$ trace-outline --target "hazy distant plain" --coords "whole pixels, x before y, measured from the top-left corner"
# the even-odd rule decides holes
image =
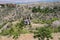
[[[60,2],[60,0],[0,0],[0,3],[26,3],[37,2]]]

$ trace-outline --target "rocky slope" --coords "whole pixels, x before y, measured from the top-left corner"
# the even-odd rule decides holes
[[[50,7],[50,8],[53,8],[54,6],[60,7],[60,2],[50,2],[50,3],[46,3],[46,2],[32,3],[32,4],[16,4],[16,7],[15,8],[9,8],[10,7],[0,8],[0,23],[4,22],[4,21],[11,21],[11,20],[16,20],[26,16],[29,16],[29,15],[32,16],[32,15],[35,15],[34,17],[39,17],[43,14],[40,13],[40,16],[39,13],[33,13],[32,10],[31,10],[33,7],[38,7],[38,6],[41,6],[41,7]],[[55,14],[58,16],[58,18],[60,18],[60,11],[56,13],[49,13],[49,14],[47,14],[47,16],[45,15],[40,18],[49,18],[49,17],[54,17]],[[50,16],[48,17],[48,16]],[[38,15],[39,15],[39,16]]]

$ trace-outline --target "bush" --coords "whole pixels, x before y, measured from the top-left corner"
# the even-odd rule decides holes
[[[35,36],[34,34],[35,39],[36,37],[41,40],[44,40],[45,38],[50,39],[48,38],[52,38],[52,29],[51,29],[48,27],[40,27],[42,28],[37,28],[35,33],[34,31]]]
[[[36,13],[37,12],[37,8],[35,7],[33,7],[32,10],[33,13]]]
[[[60,32],[60,25],[58,28],[58,32]]]
[[[5,36],[10,35],[8,36],[13,36],[14,39],[18,38],[20,35],[20,34],[24,33],[28,33],[29,32],[25,29],[23,29],[24,25],[23,21],[19,21],[21,22],[17,23],[17,25],[11,25],[11,27],[7,29],[2,30],[2,32],[0,34],[1,35]]]
[[[53,7],[53,9],[48,7],[41,9],[39,5],[38,8],[34,7],[32,9],[33,14],[35,12],[46,13],[52,13],[57,11],[58,10],[59,11],[57,7]]]

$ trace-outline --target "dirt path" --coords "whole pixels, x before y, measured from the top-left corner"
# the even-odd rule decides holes
[[[9,22],[3,26],[0,30],[0,34],[4,28],[5,30],[9,24]]]
[[[16,40],[38,40],[33,38],[33,34],[21,34],[19,38]],[[59,40],[60,38],[60,33],[54,33],[53,35],[53,39],[49,39],[52,40]],[[14,40],[12,37],[2,36],[1,35],[0,40]]]
[[[46,24],[41,24],[37,23],[39,24],[31,23],[32,27],[32,28],[43,27],[48,25]]]

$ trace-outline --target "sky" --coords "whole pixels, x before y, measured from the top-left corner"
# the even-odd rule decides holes
[[[0,0],[0,3],[25,3],[36,2],[55,2],[59,1],[60,3],[60,0]]]

